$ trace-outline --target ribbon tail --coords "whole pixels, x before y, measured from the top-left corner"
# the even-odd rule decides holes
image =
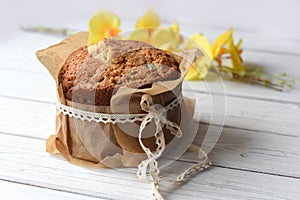
[[[147,183],[151,183],[152,181],[152,176],[148,173],[148,168],[150,168],[150,172],[151,171],[153,167],[150,163],[153,162],[153,158],[154,156],[150,149],[145,146],[142,140],[142,133],[144,129],[149,122],[151,122],[152,118],[148,115],[147,115],[142,122],[140,126],[138,140],[139,138],[139,143],[146,154],[147,155],[147,159],[143,161],[138,165],[137,176],[142,182]]]
[[[152,183],[152,200],[164,200],[164,199],[160,193],[159,193],[158,189],[158,185],[154,183]]]
[[[180,125],[178,125],[175,123],[168,120],[166,122],[166,127],[169,131],[170,129],[171,134],[174,135],[179,138],[180,137],[181,137],[183,133],[182,132],[179,126]]]
[[[198,171],[202,171],[209,167],[210,166],[210,162],[209,161],[208,156],[201,148],[194,145],[191,145],[190,150],[193,151],[198,151],[199,157],[200,159],[204,157],[204,160],[192,165],[192,166],[187,169],[176,178],[177,183],[178,182],[182,182],[186,176],[190,175],[193,172]]]

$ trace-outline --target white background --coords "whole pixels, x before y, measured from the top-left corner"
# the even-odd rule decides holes
[[[151,6],[156,10],[163,20],[170,23],[175,19],[181,24],[191,24],[199,27],[199,33],[202,28],[209,27],[220,28],[225,29],[230,26],[234,27],[236,30],[272,36],[284,37],[296,40],[300,43],[300,28],[299,24],[300,20],[300,1],[294,0],[251,0],[246,1],[234,0],[204,0],[206,1],[186,0],[182,1],[176,0],[154,0],[150,1],[144,0],[105,0],[55,0],[47,1],[31,0],[21,1],[17,0],[3,1],[0,7],[0,13],[3,32],[7,32],[10,28],[19,26],[21,24],[26,25],[30,24],[39,25],[66,26],[71,27],[79,21],[87,21],[90,16],[96,11],[100,9],[107,9],[116,13],[123,19],[135,20]]]

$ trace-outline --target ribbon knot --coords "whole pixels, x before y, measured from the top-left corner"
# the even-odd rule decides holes
[[[167,110],[159,104],[156,104],[152,105],[148,111],[148,115],[149,115],[154,119],[158,119],[163,123],[165,123],[167,115]],[[144,111],[146,111],[145,109]]]

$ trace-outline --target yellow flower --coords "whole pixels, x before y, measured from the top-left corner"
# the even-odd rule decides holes
[[[240,55],[242,51],[241,48],[242,40],[240,40],[235,46],[233,38],[233,30],[231,27],[229,30],[219,36],[215,41],[213,45],[210,44],[206,37],[201,34],[196,34],[189,38],[185,45],[185,49],[198,48],[202,50],[207,56],[207,57],[197,59],[191,68],[190,68],[186,77],[187,80],[193,80],[200,79],[204,78],[207,74],[210,67],[212,63],[212,61],[216,61],[218,66],[221,66],[225,63],[223,63],[226,59],[230,59],[231,65],[225,67],[230,67],[235,72],[244,72],[245,70],[242,59]]]
[[[179,50],[179,46],[182,42],[182,36],[178,33],[174,31],[171,27],[155,27],[150,30],[147,28],[140,28],[136,29],[130,33],[130,35],[125,39],[136,40],[146,42],[161,49],[173,51],[177,51]]]
[[[130,33],[125,39],[130,40],[135,40],[142,41],[147,43],[152,44],[152,43],[149,30],[148,28],[138,28],[136,29],[135,29],[131,32]]]
[[[209,58],[213,59],[214,57],[212,53],[212,47],[210,43],[206,37],[202,34],[198,33],[189,38],[186,42],[184,46],[185,49],[198,48],[204,52]]]
[[[119,28],[120,26],[120,20],[118,16],[111,12],[107,11],[100,11],[91,17],[91,18],[89,22],[89,32],[88,45],[94,44],[99,42],[100,41],[105,38],[109,38],[109,37],[118,35],[121,31]]]
[[[136,40],[146,42],[161,49],[173,51],[178,51],[178,47],[182,42],[182,38],[180,34],[176,32],[170,27],[157,27],[155,28],[151,28],[150,32],[148,28],[140,28],[136,29],[130,33],[130,35],[125,39],[132,40]]]
[[[220,35],[215,41],[212,47],[212,52],[214,56],[214,58],[220,67],[221,66],[223,65],[223,55],[229,54],[230,55],[226,57],[229,58],[231,62],[231,64],[229,63],[227,67],[228,67],[232,68],[234,72],[241,72],[245,71],[245,70],[242,59],[240,55],[242,51],[241,48],[242,40],[240,39],[236,46],[234,43],[233,34],[233,30],[231,27],[228,31]]]
[[[135,27],[138,28],[144,28],[159,27],[160,25],[160,19],[159,17],[151,7],[146,13],[137,20],[136,25]]]
[[[206,37],[199,33],[197,33],[189,38],[186,42],[184,46],[185,49],[198,48],[205,54],[205,55],[206,56],[197,58],[197,59],[189,69],[189,70],[185,78],[187,80],[193,80],[202,79],[207,75],[213,59],[212,48],[210,43]]]
[[[147,43],[152,44],[151,33],[154,30],[152,29],[160,26],[160,19],[159,17],[151,7],[146,13],[137,20],[135,28],[126,39],[131,40],[135,40],[142,41]]]
[[[152,32],[150,34],[150,40],[153,45],[161,49],[172,51],[177,51],[179,50],[179,46],[182,42],[182,36],[171,27],[166,27],[162,28],[154,28]]]
[[[171,27],[159,27],[160,25],[160,20],[159,16],[155,13],[153,9],[150,8],[143,16],[138,19],[136,25],[136,29],[130,33],[130,35],[125,39],[137,40],[149,43],[159,48],[172,51],[178,51],[178,47],[182,42],[183,41],[181,35],[177,32],[179,32],[179,28],[178,23],[174,22]]]

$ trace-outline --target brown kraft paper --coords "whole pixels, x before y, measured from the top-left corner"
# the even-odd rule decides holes
[[[138,139],[138,134],[140,122],[118,124],[82,121],[63,114],[57,111],[56,116],[56,133],[47,139],[46,150],[51,154],[55,154],[59,153],[71,163],[84,166],[95,167],[109,167],[113,168],[120,167],[135,167],[143,160],[147,158],[140,145]],[[183,52],[181,55],[185,58],[180,65],[181,77],[176,80],[153,83],[151,88],[141,89],[135,89],[124,87],[119,88],[117,92],[112,96],[110,106],[94,106],[81,104],[69,101],[65,99],[61,85],[58,80],[58,74],[62,66],[70,54],[75,50],[87,44],[88,32],[80,32],[69,37],[58,44],[49,47],[43,50],[36,51],[36,54],[41,63],[46,67],[55,81],[57,86],[57,93],[58,101],[63,104],[71,107],[86,111],[104,113],[116,113],[123,114],[146,113],[140,108],[140,103],[142,95],[147,94],[151,96],[153,100],[153,104],[159,104],[164,107],[166,106],[177,97],[181,95],[182,90],[181,85],[188,68],[194,60],[195,56],[200,55],[198,51]],[[194,108],[194,102],[186,99],[180,105],[172,109],[167,112],[167,119],[183,127],[187,125],[192,119]],[[155,126],[152,122],[142,131],[145,136],[143,143],[153,151],[156,147],[154,134]],[[173,137],[167,129],[163,128],[166,144],[172,143]]]

